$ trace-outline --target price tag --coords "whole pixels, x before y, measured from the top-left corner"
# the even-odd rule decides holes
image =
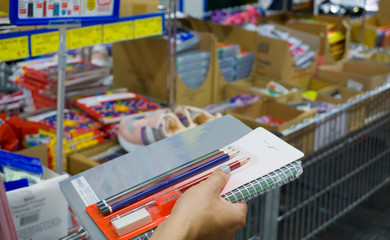
[[[162,22],[162,17],[160,16],[161,17],[156,17],[141,19],[135,20],[134,25],[134,37],[137,38],[146,37],[148,36],[159,35],[163,33]]]
[[[18,37],[0,40],[0,62],[3,61],[25,58],[29,57],[29,47],[28,36],[24,36],[22,37]]]
[[[134,22],[132,21],[125,21],[127,22],[123,22],[108,24],[103,25],[103,42],[106,43],[114,42],[124,40],[134,39]]]
[[[102,28],[101,24],[96,26],[85,27],[73,29],[67,31],[67,45],[68,49],[75,49],[94,45],[101,44],[102,42]]]
[[[31,55],[33,56],[37,56],[46,54],[51,53],[58,52],[59,42],[60,37],[59,36],[59,32],[48,32],[50,33],[35,34],[31,35]]]

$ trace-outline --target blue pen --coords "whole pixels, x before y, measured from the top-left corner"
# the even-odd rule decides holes
[[[221,164],[229,160],[240,151],[234,151],[236,152],[227,153],[202,165],[196,167],[190,170],[158,184],[147,189],[145,191],[139,192],[121,201],[113,203],[112,205],[105,203],[105,207],[100,210],[103,215],[106,216],[121,209],[149,196],[158,192],[164,189],[172,186],[180,182],[190,178],[194,176],[211,168]]]

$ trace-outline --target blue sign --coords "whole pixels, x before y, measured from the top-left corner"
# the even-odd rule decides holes
[[[49,23],[60,22],[70,22],[93,23],[98,23],[110,21],[114,21],[118,18],[119,12],[120,0],[10,0],[10,20],[13,25],[48,25]]]

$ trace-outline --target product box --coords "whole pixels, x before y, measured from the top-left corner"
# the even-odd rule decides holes
[[[248,31],[236,26],[225,26],[212,23],[211,22],[210,27],[212,32],[216,37],[219,42],[227,43],[236,44],[241,47],[241,51],[249,52],[255,56],[256,49],[257,33],[255,32]],[[213,96],[213,102],[216,103],[223,100],[223,95],[224,89],[229,82],[226,78],[222,70],[222,61],[217,60],[215,64],[215,76],[213,88],[214,89]],[[251,76],[255,68],[255,60],[253,60],[252,66],[248,78]],[[236,78],[240,80],[240,77]]]
[[[359,92],[354,90],[343,87],[341,86],[333,85],[322,89],[318,91],[317,100],[319,101],[326,102],[334,104],[341,104],[346,102],[350,99],[354,97],[359,94]]]
[[[23,240],[31,240],[58,239],[67,235],[68,233],[68,204],[59,187],[59,182],[68,178],[68,174],[60,175],[43,166],[43,177],[44,181],[31,186],[7,192],[7,196],[19,238]],[[26,156],[37,157],[42,157],[40,158],[48,160],[47,151],[43,151],[40,146],[18,152],[18,154],[25,154]],[[35,154],[29,154],[33,152]]]
[[[161,38],[148,38],[116,43],[113,44],[114,74],[114,87],[125,87],[134,92],[163,101],[167,101],[167,90],[168,86],[167,82],[168,58],[168,40]],[[198,50],[204,51],[210,53],[210,64],[204,81],[197,89],[189,88],[177,74],[176,79],[176,103],[184,105],[194,105],[198,107],[203,107],[212,103],[212,92],[214,73],[214,64],[216,60],[216,45],[217,41],[213,35],[209,33],[199,33],[200,37],[200,41],[198,45]],[[174,88],[174,80],[172,76],[168,84],[171,86],[170,97],[172,103],[175,93]],[[171,60],[172,68],[174,63]]]
[[[302,95],[303,89],[285,82],[278,81],[272,78],[260,77],[253,77],[253,78],[230,83],[226,85],[225,90],[224,99],[229,99],[239,94],[244,93],[248,93],[260,95],[263,99],[267,99],[281,103],[294,103],[302,101]],[[289,93],[277,96],[266,93],[259,89],[265,89],[270,81],[273,81],[279,84],[289,90]]]
[[[340,104],[345,103],[349,100],[355,98],[360,92],[345,87],[341,85],[334,85],[327,87],[320,90],[318,92],[317,100],[319,101],[326,102],[334,104]],[[347,112],[342,113],[348,115],[346,116],[347,128],[349,132],[356,130],[363,126],[364,126],[365,122],[366,108],[360,105],[349,107]]]
[[[117,140],[111,140],[106,142],[105,142],[96,146],[83,150],[77,152],[70,155],[69,154],[68,161],[68,170],[69,174],[74,175],[75,175],[89,169],[97,166],[101,164],[100,163],[89,158],[92,156],[94,156],[106,151],[111,148],[118,145],[119,144]]]
[[[345,62],[339,63],[335,65],[331,65],[321,66],[318,71],[318,79],[325,81],[335,84],[341,84],[348,85],[348,84],[358,91],[365,91],[374,89],[376,87],[380,86],[387,81],[390,74],[390,67],[386,64],[369,61],[350,60]]]
[[[306,119],[310,118],[316,115],[317,111],[315,110],[310,110],[305,112],[296,109],[285,104],[280,103],[268,100],[261,100],[256,103],[245,107],[237,109],[227,112],[237,118],[247,125],[252,128],[262,127],[272,132],[281,132],[291,127],[291,126],[299,123]],[[266,124],[257,122],[256,119],[264,116],[269,116],[274,119],[278,119],[283,120],[282,124],[273,126]]]
[[[317,91],[323,88],[333,85],[333,84],[330,83],[326,81],[324,81],[317,79],[314,78],[310,80],[309,84],[308,89],[311,90]]]
[[[377,45],[377,38],[378,28],[386,26],[390,26],[390,16],[381,15],[377,14],[378,15],[374,15],[366,17],[364,23],[364,29],[363,44],[369,47],[376,47]],[[361,33],[363,21],[361,19],[358,19],[351,21],[351,41],[353,42],[360,43]]]
[[[252,54],[256,54],[257,34],[256,32],[248,31],[240,27],[236,26],[229,26],[217,24],[213,23],[209,21],[205,21],[189,17],[188,19],[181,20],[182,24],[196,31],[201,32],[208,32],[212,34],[216,37],[216,40],[220,43],[234,44],[239,46],[240,50]],[[218,103],[224,99],[224,87],[228,84],[230,80],[226,79],[226,75],[230,74],[223,71],[228,69],[233,72],[238,69],[234,69],[234,62],[231,68],[227,68],[222,65],[224,65],[223,61],[216,58],[215,64],[215,76],[213,80],[213,103]],[[249,76],[241,79],[246,79],[250,77],[254,71],[255,67],[255,63],[253,61]]]
[[[345,40],[343,42],[343,49],[349,49],[350,38],[351,40],[350,34],[351,28],[349,23],[348,18],[344,17],[327,15],[321,15],[303,14],[287,12],[282,12],[269,16],[268,16],[260,21],[269,21],[276,22],[280,24],[285,24],[289,27],[298,30],[316,35],[320,38],[319,56],[318,63],[319,65],[328,64],[333,64],[340,59],[345,59],[348,55],[347,51],[341,51],[335,58],[332,54],[331,48],[333,43],[328,39],[328,35],[329,25],[333,26],[333,30],[342,32],[341,33],[345,36]],[[302,23],[296,22],[289,22],[290,19],[312,19],[312,22],[306,22]]]
[[[154,12],[157,12],[158,10],[159,1],[157,0],[121,0],[120,3],[120,9],[119,16],[122,17],[134,15],[138,14],[142,14]]]
[[[289,49],[289,44],[286,40],[277,39],[259,35],[257,39],[256,74],[262,76],[272,77],[298,86],[307,87],[314,73],[316,66],[316,59],[306,69],[295,65]],[[280,25],[275,24],[277,30],[288,32],[291,36],[302,40],[302,43],[309,45],[311,51],[319,52],[318,51],[320,44],[320,40],[318,36],[300,31]]]

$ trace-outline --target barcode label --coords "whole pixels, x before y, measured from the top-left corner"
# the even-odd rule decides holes
[[[83,176],[82,176],[71,181],[72,184],[82,200],[86,206],[89,206],[98,202],[99,200],[95,193],[89,184]]]
[[[29,224],[36,222],[40,221],[39,220],[39,213],[35,213],[35,214],[23,217],[20,220],[20,226],[22,227]]]

